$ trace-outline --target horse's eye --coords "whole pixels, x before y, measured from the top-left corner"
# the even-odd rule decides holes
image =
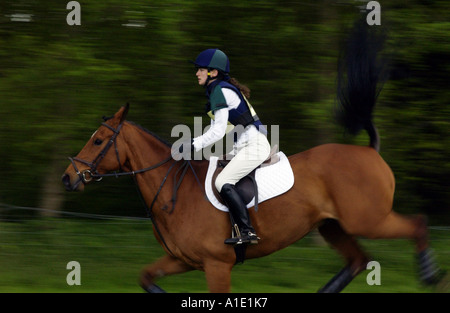
[[[94,144],[95,145],[101,145],[103,141],[99,139],[95,139]]]

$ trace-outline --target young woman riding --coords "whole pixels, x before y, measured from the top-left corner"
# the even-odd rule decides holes
[[[193,148],[198,151],[221,140],[226,134],[228,124],[243,126],[243,132],[235,136],[233,150],[234,157],[217,177],[215,185],[222,199],[228,207],[232,217],[239,228],[240,236],[225,240],[225,244],[257,244],[259,238],[252,226],[246,205],[236,190],[235,185],[239,180],[247,175],[267,159],[270,153],[270,145],[267,139],[267,132],[248,101],[250,94],[249,88],[241,84],[235,79],[229,77],[230,65],[227,55],[219,49],[207,49],[199,54],[193,63],[197,69],[196,75],[198,79],[198,84],[205,88],[208,101],[206,110],[211,119],[211,127],[202,135],[193,139]]]

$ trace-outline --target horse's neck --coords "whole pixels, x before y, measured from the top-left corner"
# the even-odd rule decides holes
[[[147,132],[132,124],[126,124],[128,129],[126,133],[125,139],[127,146],[127,154],[128,166],[130,171],[138,171],[158,164],[171,155],[171,148],[166,144]],[[147,203],[151,202],[157,191],[163,179],[167,173],[171,162],[169,162],[150,170],[136,175],[137,182],[144,198]],[[157,198],[167,199],[168,195],[163,194],[166,192],[161,192],[161,195]],[[169,177],[166,183],[169,183],[170,179]]]
[[[127,146],[128,160],[132,170],[135,171],[152,166],[160,162],[170,156],[171,151],[169,146],[162,142],[151,134],[144,131],[133,125],[128,124],[130,131],[127,132],[126,140]]]

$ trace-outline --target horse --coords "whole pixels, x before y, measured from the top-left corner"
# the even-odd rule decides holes
[[[346,73],[339,76],[341,80],[338,96],[342,105],[341,118],[349,129],[367,130],[371,143],[367,146],[330,143],[288,156],[296,180],[291,189],[283,194],[259,204],[258,212],[250,208],[250,218],[260,238],[258,245],[248,245],[245,259],[262,257],[289,246],[316,228],[326,241],[343,256],[346,262],[345,267],[318,291],[323,292],[339,292],[364,270],[371,259],[359,245],[356,238],[360,236],[371,239],[386,238],[407,238],[415,243],[420,272],[420,278],[424,283],[436,284],[442,276],[439,267],[434,262],[427,234],[426,217],[421,215],[402,215],[392,210],[395,185],[393,172],[378,152],[380,139],[372,120],[372,112],[378,92],[374,92],[378,79],[376,75],[366,75],[374,72],[376,58],[358,58],[349,51],[347,60]],[[128,103],[101,125],[77,156],[73,158],[62,176],[62,182],[68,191],[80,191],[93,181],[106,176],[133,175],[152,220],[154,235],[165,251],[165,255],[144,268],[140,276],[140,284],[147,292],[165,292],[155,283],[161,277],[196,270],[204,271],[209,292],[231,292],[231,272],[236,262],[236,253],[232,246],[224,244],[224,239],[229,237],[231,229],[228,213],[216,210],[204,195],[204,181],[208,167],[208,160],[194,161],[175,161],[171,156],[171,144],[153,133],[126,119],[129,108]]]

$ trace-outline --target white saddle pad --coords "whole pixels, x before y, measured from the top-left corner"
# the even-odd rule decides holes
[[[280,151],[276,154],[280,157],[280,161],[272,165],[263,167],[256,170],[255,177],[258,188],[258,203],[261,203],[266,200],[270,199],[286,192],[294,185],[294,177],[292,169],[288,159],[284,153]],[[206,194],[210,202],[218,209],[222,211],[228,212],[228,208],[217,199],[213,193],[211,180],[215,170],[216,170],[218,157],[211,156],[207,174],[205,181],[205,188]],[[247,204],[247,208],[253,208],[255,199],[254,198]]]

